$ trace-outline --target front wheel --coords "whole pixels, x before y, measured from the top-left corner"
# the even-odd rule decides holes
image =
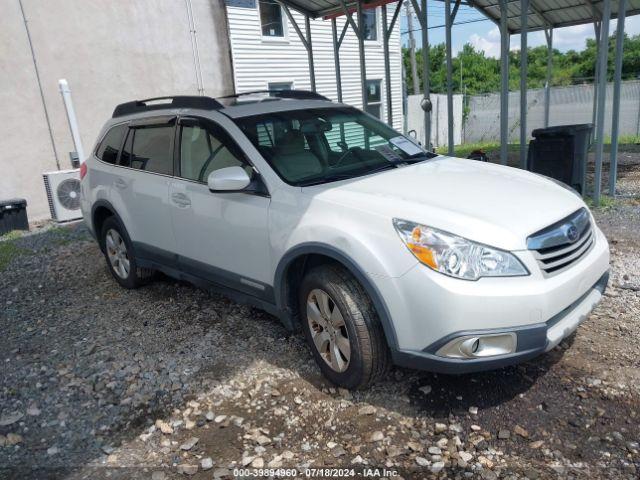
[[[334,265],[323,265],[312,270],[304,277],[300,290],[300,310],[304,332],[317,363],[325,376],[335,384],[349,389],[366,387],[385,373],[389,362],[389,352],[379,319],[370,299],[363,288],[351,274],[342,267]]]

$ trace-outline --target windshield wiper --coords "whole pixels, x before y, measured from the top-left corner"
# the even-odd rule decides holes
[[[297,186],[303,187],[317,185],[336,181],[349,179],[371,174],[392,168],[396,168],[404,162],[390,162],[370,170],[363,170],[347,173],[338,173],[325,176],[321,178],[312,179],[297,184]]]

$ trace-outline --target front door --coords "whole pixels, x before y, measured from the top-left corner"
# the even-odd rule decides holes
[[[242,151],[223,128],[211,120],[183,116],[179,121],[176,139],[178,146],[177,176],[170,185],[169,197],[171,216],[176,239],[180,266],[185,272],[268,301],[274,302],[269,271],[268,222],[268,209],[270,200],[267,196],[241,192],[225,193],[213,193],[208,189],[207,180],[210,173],[218,169],[233,166],[243,166],[251,176],[255,171]]]

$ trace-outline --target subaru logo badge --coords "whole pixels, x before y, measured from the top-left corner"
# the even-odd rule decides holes
[[[577,228],[573,225],[572,225],[567,229],[566,234],[566,236],[568,240],[572,243],[578,240],[579,234]]]

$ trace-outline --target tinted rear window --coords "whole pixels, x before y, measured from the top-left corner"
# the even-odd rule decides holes
[[[130,130],[121,159],[121,165],[157,173],[169,175],[173,175],[173,161],[172,140],[174,132],[174,126],[161,125],[163,126],[137,127]]]
[[[121,147],[123,138],[126,131],[126,125],[119,125],[110,129],[98,147],[96,153],[97,157],[106,163],[115,164],[118,156],[119,150]]]

